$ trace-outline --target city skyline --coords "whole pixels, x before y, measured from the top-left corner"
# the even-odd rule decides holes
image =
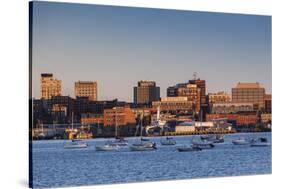
[[[160,88],[160,96],[166,96],[167,87],[192,79],[193,72],[197,72],[200,79],[206,80],[207,92],[225,91],[229,93],[238,82],[260,82],[265,88],[267,93],[271,93],[271,17],[267,16],[215,13],[153,9],[72,4],[54,3],[50,7],[48,2],[35,3],[36,8],[33,24],[33,85],[33,97],[40,98],[40,73],[53,73],[55,78],[62,80],[62,95],[74,96],[74,82],[79,81],[96,81],[98,85],[98,100],[110,100],[116,98],[123,101],[133,102],[133,87],[141,80],[153,80]]]

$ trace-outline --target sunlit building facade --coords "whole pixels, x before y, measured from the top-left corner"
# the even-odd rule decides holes
[[[50,99],[54,96],[61,96],[61,80],[58,80],[53,78],[53,74],[49,73],[42,73],[41,76],[40,85],[41,83],[41,98],[44,99]]]
[[[87,97],[90,99],[88,100],[97,101],[97,82],[89,81],[77,81],[79,82],[75,82],[75,96],[78,97]]]
[[[233,87],[232,90],[232,101],[235,102],[241,102],[252,103],[258,107],[259,108],[263,108],[265,107],[265,103],[264,99],[265,95],[265,88],[264,88],[258,83],[241,83],[239,82],[234,89]]]

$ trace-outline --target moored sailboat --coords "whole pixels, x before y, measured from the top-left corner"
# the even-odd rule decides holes
[[[142,126],[142,116],[141,114],[140,125],[140,141],[141,142],[133,143],[131,147],[130,145],[130,150],[133,151],[151,151],[157,149],[156,144],[155,142],[152,142],[147,139],[143,139],[142,136],[143,129]],[[135,137],[136,135],[139,128],[137,128],[136,130]]]
[[[87,148],[88,146],[88,144],[84,142],[83,143],[81,139],[72,139],[70,143],[64,145],[64,148],[67,149],[72,149],[83,148]],[[71,121],[72,131],[73,129],[73,111],[72,113],[72,123]]]

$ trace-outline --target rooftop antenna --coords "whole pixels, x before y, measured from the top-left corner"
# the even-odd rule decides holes
[[[197,72],[193,72],[193,79],[196,80],[197,78]]]

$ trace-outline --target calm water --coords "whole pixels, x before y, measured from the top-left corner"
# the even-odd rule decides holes
[[[90,146],[85,149],[64,149],[63,146],[67,141],[37,141],[33,142],[33,171],[34,179],[33,181],[34,187],[60,187],[99,184],[106,184],[126,182],[134,182],[177,179],[181,179],[207,177],[230,176],[257,174],[267,174],[271,173],[271,147],[262,147],[236,146],[231,143],[232,139],[238,138],[240,134],[234,134],[230,135],[225,135],[225,143],[220,144],[216,144],[215,148],[196,152],[177,152],[176,147],[190,144],[191,136],[182,136],[174,137],[178,144],[174,146],[161,146],[159,142],[161,138],[151,138],[151,140],[157,142],[158,149],[154,151],[142,152],[132,152],[127,147],[117,152],[99,152],[95,151],[95,145],[104,143],[107,139],[93,139],[87,141]],[[271,133],[250,133],[241,135],[252,138],[265,137],[271,142]],[[136,139],[130,138],[128,143],[133,143]]]

